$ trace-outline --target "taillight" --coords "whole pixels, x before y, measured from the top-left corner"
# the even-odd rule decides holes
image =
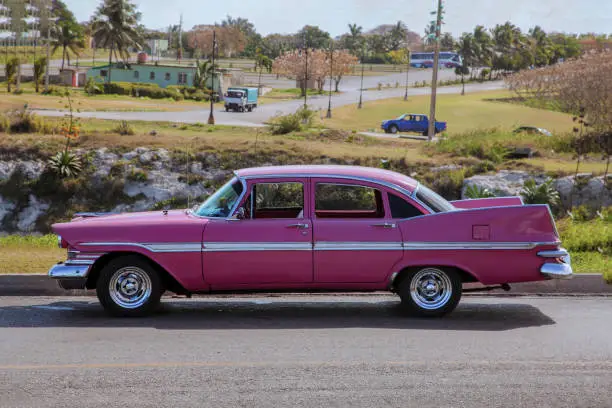
[[[68,248],[68,242],[64,240],[61,236],[58,236],[58,244],[59,248]]]

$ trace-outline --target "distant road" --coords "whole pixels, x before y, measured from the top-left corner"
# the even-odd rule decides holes
[[[275,115],[293,113],[303,104],[303,100],[293,100],[274,103],[270,103],[259,106],[254,112],[249,113],[227,112],[218,108],[215,112],[216,124],[240,126],[261,126]],[[82,112],[76,116],[87,118],[92,118],[118,120],[162,121],[187,123],[206,122],[210,110],[205,108],[200,110],[192,111],[168,112]],[[392,88],[379,91],[367,91],[363,93],[364,103],[381,99],[396,98],[402,98],[405,90]],[[332,97],[332,105],[335,107],[358,103],[359,90],[348,90]],[[504,89],[504,83],[500,81],[466,85],[466,92],[473,92]],[[327,109],[329,96],[313,96],[308,99],[309,106],[313,109]],[[461,86],[438,87],[438,94],[452,94],[461,92]],[[430,94],[430,88],[412,88],[408,90],[411,96]],[[65,112],[61,111],[40,110],[35,112],[44,116],[64,116]]]
[[[297,407],[318,408],[339,407],[364,408],[401,407],[438,408],[442,407],[489,408],[577,407],[612,408],[612,298],[551,298],[477,297],[465,298],[455,312],[446,318],[429,320],[399,316],[396,297],[380,295],[356,296],[279,296],[272,297],[167,299],[160,314],[144,319],[116,319],[105,316],[95,298],[0,297],[0,404],[1,408],[112,407]]]

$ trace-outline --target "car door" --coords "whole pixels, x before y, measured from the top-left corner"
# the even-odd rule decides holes
[[[415,117],[414,130],[415,132],[422,133],[426,131],[427,129],[427,121],[425,117],[421,115],[416,115]]]
[[[373,283],[383,281],[402,256],[403,248],[400,230],[390,216],[386,194],[383,188],[374,183],[353,181],[329,178],[318,178],[311,181],[311,200],[314,204],[313,220],[314,238],[314,279],[316,283],[330,284]]]
[[[305,284],[313,281],[312,247],[312,224],[310,218],[309,199],[309,185],[306,178],[283,178],[247,181],[247,193],[235,212],[245,211],[244,218],[214,219],[205,229],[203,241],[203,260],[204,278],[213,290],[266,287],[267,288],[281,288],[286,285]]]

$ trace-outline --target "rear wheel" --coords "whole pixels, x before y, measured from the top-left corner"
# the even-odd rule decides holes
[[[440,317],[453,311],[459,303],[462,293],[462,282],[460,276],[452,269],[433,267],[428,267],[412,271],[400,282],[398,289],[398,293],[401,299],[401,305],[404,311],[409,314],[424,317]]]
[[[153,312],[158,306],[164,289],[159,275],[155,269],[145,260],[137,256],[125,256],[114,259],[103,268],[97,281],[96,290],[99,301],[107,312],[112,315],[125,317],[144,316]]]

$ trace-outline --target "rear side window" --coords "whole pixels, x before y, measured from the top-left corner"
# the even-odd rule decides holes
[[[391,211],[392,218],[397,219],[403,219],[410,218],[423,215],[423,213],[416,207],[402,198],[396,195],[389,193],[389,203]]]
[[[315,198],[315,213],[318,218],[380,218],[384,217],[384,208],[381,194],[379,190],[364,186],[335,184],[319,183],[316,185]]]

